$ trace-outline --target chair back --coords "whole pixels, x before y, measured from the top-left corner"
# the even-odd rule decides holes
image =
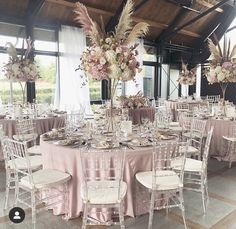
[[[228,137],[236,138],[236,122],[235,122],[231,125],[230,132],[230,136]]]
[[[205,131],[206,126],[207,122],[207,120],[203,120],[195,118],[193,118],[191,124],[191,131],[196,132],[203,134]]]
[[[19,119],[18,121],[17,119],[16,126],[16,132],[18,136],[19,134],[19,139],[20,137],[21,141],[26,141],[30,139],[25,137],[27,136],[25,135],[32,134],[32,140],[37,140],[35,139],[36,135],[36,131],[35,122],[34,123],[33,119]]]
[[[173,177],[171,176],[176,175],[176,171],[178,171],[179,178],[183,181],[184,168],[187,150],[188,144],[188,142],[183,142],[173,141],[171,142],[162,142],[158,143],[154,146],[153,155],[153,166],[152,170],[153,174],[153,180],[152,178],[153,185],[152,185],[154,189],[157,189],[156,184],[156,180],[164,176]],[[166,169],[167,173],[164,172]]]
[[[178,102],[176,105],[176,109],[179,110],[189,110],[189,104],[185,102]]]
[[[30,178],[30,183],[33,184],[33,180],[31,175],[32,173],[31,166],[27,149],[27,144],[26,142],[22,142],[16,141],[8,138],[4,138],[2,143],[5,151],[8,156],[8,157],[13,163],[12,162],[13,169],[17,174],[19,173],[28,176],[29,174]],[[26,163],[27,169],[21,169],[21,168],[17,166],[17,164],[16,160],[21,160],[25,165]]]
[[[89,148],[81,148],[80,154],[81,158],[82,167],[83,173],[83,180],[85,191],[86,196],[85,197],[88,201],[90,198],[88,190],[92,188],[95,193],[105,189],[103,188],[108,186],[113,189],[117,196],[117,200],[121,200],[121,183],[123,179],[124,164],[126,149],[124,148],[115,148],[107,150],[100,150],[96,149],[96,150]],[[92,185],[95,184],[97,185]]]
[[[181,129],[189,131],[191,129],[191,125],[193,117],[192,114],[189,113],[185,111],[184,112],[182,111],[183,112],[178,112],[178,117],[179,125],[183,128]]]
[[[220,98],[220,95],[207,95],[207,97],[206,98],[209,103],[215,103],[219,102]]]
[[[210,145],[213,133],[213,131],[214,127],[212,126],[210,130],[207,134],[205,145],[203,155],[202,171],[204,171],[206,175],[207,171],[208,160]]]

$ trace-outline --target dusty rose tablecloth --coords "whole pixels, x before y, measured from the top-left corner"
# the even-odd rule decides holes
[[[229,136],[230,134],[230,128],[232,124],[233,126],[234,121],[226,120],[220,120],[214,119],[212,118],[207,121],[206,131],[210,130],[210,126],[214,126],[213,134],[210,147],[210,153],[209,151],[210,156],[215,157],[220,160],[228,161],[229,159],[229,157],[226,151],[223,146],[223,136]],[[235,162],[236,160],[236,154],[234,160]]]
[[[69,218],[74,218],[79,216],[82,211],[82,202],[80,192],[80,188],[82,176],[82,170],[81,165],[80,154],[79,149],[60,146],[47,142],[41,140],[41,144],[40,142],[43,158],[43,168],[51,168],[66,172],[72,175],[72,179],[69,184]],[[142,171],[148,171],[152,169],[152,148],[148,147],[141,148],[141,147],[134,150],[127,150],[124,172],[124,181],[126,181],[128,186],[127,193],[125,200],[125,215],[133,217],[137,215],[143,214],[147,212],[144,208],[138,209],[138,212],[136,212],[136,203],[142,202],[135,198],[135,173]],[[60,214],[64,214],[63,204],[53,209],[56,215]]]
[[[130,109],[129,108],[129,113],[130,119],[131,119],[133,124],[140,124],[142,120],[140,119],[143,117],[147,117],[152,122],[154,122],[155,116],[155,108],[153,107],[144,107],[146,108]]]
[[[56,128],[63,127],[65,124],[65,116],[61,116],[57,117],[39,118],[35,119],[36,127],[37,134],[40,135],[49,131],[54,128]],[[4,119],[0,119],[0,126],[1,124],[3,125],[3,129],[5,133],[5,135],[11,138],[12,138],[13,135],[16,134],[16,121],[14,120]],[[0,160],[4,159],[3,158],[1,147],[0,148]]]
[[[190,101],[173,101],[169,100],[165,102],[166,106],[172,110],[173,117],[173,121],[176,121],[177,119],[177,104],[182,103],[187,103],[189,105],[189,109],[191,110],[195,107],[202,104],[207,104],[207,102],[205,101],[194,101],[196,100]]]

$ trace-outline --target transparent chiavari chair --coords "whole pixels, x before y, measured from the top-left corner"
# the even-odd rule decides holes
[[[159,107],[157,108],[156,109],[155,118],[156,126],[160,128],[169,128],[170,124],[171,124],[171,120],[173,119],[172,115],[171,110],[166,107]]]
[[[212,126],[209,132],[208,132],[204,149],[202,160],[198,160],[189,158],[186,158],[186,160],[184,168],[184,189],[190,190],[193,191],[200,192],[202,196],[203,211],[206,212],[206,200],[209,200],[208,192],[207,177],[207,172],[208,158],[210,145],[213,132],[213,128]],[[176,168],[179,170],[176,166],[175,162],[171,165]]]
[[[218,103],[220,99],[220,95],[208,95],[207,94],[206,99],[209,103]]]
[[[29,155],[27,151],[27,147],[25,142],[20,142],[9,139],[4,139],[3,144],[9,154],[12,161],[12,165],[14,170],[15,177],[17,177],[15,180],[15,205],[21,203],[31,208],[32,212],[32,222],[35,226],[36,220],[36,205],[44,203],[46,207],[54,205],[61,203],[64,203],[64,207],[66,214],[67,208],[67,183],[72,177],[68,174],[57,170],[51,169],[43,169],[33,172],[32,165],[30,161]],[[22,161],[26,168],[20,167],[18,161]],[[45,197],[41,196],[43,191],[45,191]],[[52,192],[53,190],[53,194],[48,194]]]
[[[4,157],[6,173],[6,188],[4,205],[4,209],[6,209],[8,205],[9,194],[10,190],[15,190],[15,185],[17,181],[18,183],[19,178],[14,166],[22,170],[27,170],[28,168],[26,158],[21,158],[15,159],[13,162],[13,159],[8,148],[6,143],[8,138],[6,137],[8,136],[2,136],[0,140],[1,140],[3,153]],[[33,155],[35,156],[30,156],[28,157],[29,163],[29,167],[30,167],[32,171],[36,171],[42,168],[42,157],[37,155]]]
[[[229,168],[231,168],[233,160],[233,157],[236,151],[236,123],[235,123],[231,126],[230,131],[230,132],[229,136],[223,136],[224,143],[223,141],[225,152],[226,150],[228,155],[229,161]]]
[[[182,102],[178,102],[176,105],[177,112],[179,110],[184,110],[188,111],[189,109],[189,104],[187,103]]]
[[[16,121],[16,135],[13,135],[13,139],[17,141],[27,142],[29,144],[28,151],[31,154],[35,154],[39,155],[41,154],[39,145],[37,145],[37,139],[38,135],[36,132],[36,125],[34,120],[32,119],[20,119]]]
[[[86,148],[82,148],[80,152],[82,165],[83,175],[83,183],[81,187],[81,194],[83,202],[83,222],[82,229],[85,229],[87,224],[93,224],[92,222],[88,222],[88,215],[89,209],[95,208],[97,210],[105,208],[107,210],[106,214],[108,214],[108,210],[111,209],[113,210],[118,208],[119,218],[121,228],[125,228],[124,219],[123,200],[126,194],[127,188],[127,184],[123,180],[123,175],[125,155],[126,148],[121,149],[119,148],[107,150],[94,150]],[[102,211],[96,213],[102,214]]]
[[[184,174],[183,172],[185,161],[186,152],[188,144],[187,142],[181,143],[183,142],[175,142],[170,142],[166,143],[162,142],[154,146],[153,151],[153,167],[151,171],[140,172],[136,174],[136,180],[140,183],[150,191],[151,195],[151,201],[150,205],[149,218],[148,229],[152,229],[152,225],[154,209],[160,210],[161,209],[167,209],[175,207],[181,208],[185,229],[187,228],[185,220],[185,214],[183,194],[183,178]],[[175,167],[171,166],[173,161],[179,162],[174,165],[178,168],[178,172],[176,172]],[[186,151],[180,150],[180,146]],[[157,203],[155,206],[155,202]]]
[[[190,143],[187,153],[187,157],[189,157],[193,156],[198,158],[199,159],[200,159],[202,152],[202,145],[203,147],[206,134],[205,136],[205,130],[207,121],[206,120],[202,120],[195,118],[194,117],[191,121],[191,124],[190,131],[186,132],[182,134],[182,137],[187,139]]]

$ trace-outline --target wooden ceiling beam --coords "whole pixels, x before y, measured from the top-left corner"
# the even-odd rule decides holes
[[[208,8],[212,8],[214,5],[210,3],[205,1],[206,0],[196,0],[197,3]],[[221,13],[223,13],[225,11],[221,8],[216,8],[215,11]]]
[[[152,27],[160,29],[164,29],[168,28],[168,24],[161,23],[145,19],[137,17],[132,17],[132,18],[136,23],[141,22],[145,22],[149,24]],[[114,16],[115,13],[113,12],[108,11],[92,7],[88,6],[86,6],[89,12],[100,14],[107,16]],[[47,2],[56,4],[73,8],[75,7],[75,3],[70,2],[63,0],[44,0]],[[187,30],[182,30],[177,33],[181,34],[197,38],[202,37],[198,34]]]

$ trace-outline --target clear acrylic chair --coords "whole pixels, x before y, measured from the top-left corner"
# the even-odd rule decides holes
[[[233,160],[233,156],[235,155],[236,151],[236,124],[235,122],[232,126],[231,124],[230,132],[229,136],[223,136],[223,141],[224,141],[223,145],[227,147],[223,147],[226,148],[226,153],[228,154],[229,162],[229,168],[231,168]]]
[[[220,99],[220,95],[208,95],[207,94],[206,99],[209,103],[218,103]]]
[[[15,185],[19,178],[18,177],[14,168],[14,163],[18,168],[23,170],[27,170],[27,163],[25,158],[17,159],[13,162],[12,158],[6,144],[3,143],[6,142],[7,138],[6,136],[5,136],[1,138],[3,154],[4,156],[5,167],[6,173],[6,188],[4,205],[4,209],[7,209],[8,204],[9,194],[10,190],[15,190]],[[29,156],[29,160],[30,164],[29,163],[30,168],[34,171],[38,170],[42,168],[42,157],[37,155],[33,156]]]
[[[203,211],[206,212],[206,200],[209,200],[208,190],[207,179],[207,172],[208,158],[210,145],[213,132],[213,128],[212,126],[209,132],[208,132],[204,149],[202,160],[198,160],[190,158],[186,158],[186,160],[184,168],[184,189],[193,191],[200,192],[202,196]],[[176,168],[176,164],[174,163],[171,165]]]
[[[17,141],[27,142],[28,146],[29,144],[28,151],[30,154],[34,154],[41,155],[40,148],[39,144],[38,146],[37,143],[37,139],[38,135],[36,131],[36,125],[34,120],[32,119],[18,119],[16,122],[16,135],[13,135],[13,139]]]
[[[202,152],[202,146],[204,145],[205,135],[206,137],[205,131],[207,122],[206,120],[202,120],[195,118],[194,117],[191,121],[191,123],[190,130],[182,134],[183,139],[186,138],[190,143],[189,147],[188,148],[187,157],[192,157],[190,156],[198,157],[198,159],[200,159]]]
[[[32,222],[35,226],[36,220],[36,206],[43,203],[47,206],[46,207],[54,205],[61,203],[64,203],[65,214],[67,214],[67,201],[68,199],[67,184],[71,177],[69,174],[57,170],[51,169],[46,169],[38,170],[34,172],[32,166],[29,155],[27,151],[27,147],[25,142],[20,142],[10,139],[4,139],[3,144],[6,150],[9,154],[11,159],[15,177],[15,205],[17,206],[18,203],[22,203],[31,208],[32,212]],[[22,164],[27,168],[19,166],[19,161],[22,161]],[[52,195],[49,194],[52,190],[53,188],[54,192]],[[45,197],[42,197],[43,191],[45,191]]]
[[[95,150],[86,148],[82,148],[80,152],[83,172],[83,183],[81,187],[81,194],[83,202],[83,222],[82,229],[85,229],[88,222],[88,217],[89,209],[95,208],[97,210],[101,208],[110,209],[114,210],[118,208],[120,225],[122,229],[126,228],[125,227],[124,222],[124,216],[123,201],[126,194],[127,188],[127,184],[123,180],[123,173],[124,167],[125,153],[126,149],[116,148],[108,150]],[[102,222],[99,224],[107,224]],[[92,224],[91,222],[88,224]]]
[[[152,171],[139,172],[135,175],[138,182],[140,183],[150,191],[151,195],[151,201],[150,205],[149,218],[148,229],[152,229],[152,225],[154,209],[160,210],[161,209],[167,209],[175,207],[179,207],[181,210],[185,229],[187,228],[185,220],[185,214],[183,194],[183,175],[184,177],[183,168],[184,170],[186,152],[188,144],[187,142],[182,143],[176,141],[167,143],[161,142],[154,146],[153,151],[153,166]],[[178,168],[178,172],[176,172],[175,167],[171,166],[173,160],[179,163],[175,166]],[[180,147],[185,148],[185,151],[180,151]]]
[[[187,111],[189,110],[189,104],[184,102],[177,102],[176,107],[177,112],[178,110]]]

